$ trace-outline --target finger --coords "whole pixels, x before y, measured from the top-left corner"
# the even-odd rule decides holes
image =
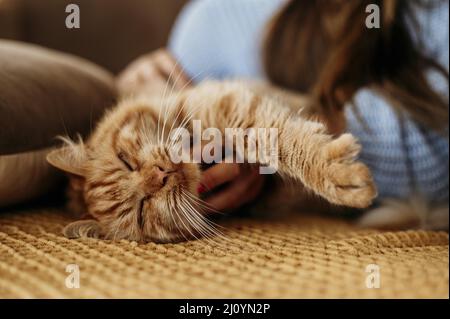
[[[139,83],[146,82],[153,80],[159,79],[160,80],[164,80],[166,79],[166,75],[158,68],[158,66],[151,61],[144,61],[146,62],[140,64],[137,69],[135,73],[136,77],[136,81]]]
[[[190,81],[181,68],[167,50],[161,49],[151,53],[140,57],[133,62],[123,71],[119,74],[117,83],[119,88],[124,91],[131,88],[144,84],[161,84],[166,85],[166,83],[176,89],[181,89],[188,85]]]
[[[252,202],[260,193],[265,181],[264,177],[258,174],[258,175],[250,177],[247,185],[247,189],[243,192],[239,199],[231,203],[230,202],[230,207],[226,208],[223,209],[228,210],[232,210],[236,209],[245,204]],[[230,185],[231,188],[234,185]]]
[[[239,207],[253,200],[259,193],[263,185],[264,178],[258,175],[250,174],[240,179],[236,180],[232,183],[224,190],[205,199],[205,200],[209,205],[218,210],[231,210]]]
[[[138,85],[144,83],[154,83],[158,82],[173,88],[176,89],[180,89],[185,77],[183,71],[171,60],[167,58],[161,53],[156,53],[140,59],[136,65],[130,70],[130,82]]]
[[[119,75],[119,77],[122,81],[137,82],[149,79],[153,79],[156,77],[167,79],[165,72],[161,67],[158,67],[159,62],[159,56],[163,53],[159,51],[154,52],[141,56],[133,62],[123,71]]]
[[[224,190],[218,193],[211,196],[205,200],[210,206],[218,210],[226,211],[235,209],[252,200],[258,195],[262,187],[263,183],[261,178],[256,178],[253,176],[245,176],[247,177],[235,181]]]
[[[128,69],[123,72],[123,74],[119,75],[119,84],[127,86],[136,85],[148,81],[153,80],[159,77],[160,79],[163,75],[159,75],[153,64],[147,61],[137,61],[131,65]]]
[[[263,187],[265,182],[265,178],[257,172],[255,176],[254,174],[254,179],[252,183],[249,183],[249,187],[246,193],[246,197],[245,201],[241,203],[241,205],[253,201],[260,193]]]
[[[211,190],[218,186],[230,181],[234,180],[240,173],[240,168],[239,164],[233,163],[219,163],[209,168],[203,172],[202,177],[200,184],[200,188],[199,192],[207,190]]]
[[[122,94],[135,94],[140,92],[144,92],[154,90],[165,87],[166,80],[161,77],[158,73],[147,70],[140,68],[142,69],[137,70],[132,74],[126,78],[122,78],[117,82],[117,86],[119,90]]]

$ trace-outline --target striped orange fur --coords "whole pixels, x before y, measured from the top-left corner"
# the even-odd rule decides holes
[[[96,236],[112,239],[127,239],[139,241],[171,242],[202,236],[214,236],[216,231],[201,209],[204,205],[198,197],[197,190],[201,172],[198,164],[190,163],[174,164],[169,157],[168,135],[173,129],[183,125],[190,131],[193,119],[201,120],[204,127],[215,127],[223,131],[228,128],[274,127],[278,129],[279,151],[278,171],[281,177],[300,182],[307,189],[334,204],[362,208],[368,206],[377,194],[368,168],[355,160],[360,148],[354,137],[349,134],[333,137],[322,123],[306,119],[299,111],[303,103],[293,103],[291,99],[280,97],[256,86],[238,81],[217,82],[209,81],[179,92],[172,92],[161,97],[126,98],[107,113],[85,143],[66,140],[66,145],[50,153],[47,159],[51,164],[69,173],[76,181],[71,184],[71,207],[90,216],[90,221],[76,222],[67,226],[64,233],[69,237]]]

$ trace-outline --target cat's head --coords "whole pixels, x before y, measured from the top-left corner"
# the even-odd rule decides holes
[[[206,219],[198,210],[197,188],[200,178],[200,170],[198,165],[193,163],[184,163],[174,164],[169,157],[169,145],[160,143],[162,138],[158,138],[157,115],[151,109],[144,107],[132,107],[110,113],[106,116],[86,143],[67,140],[64,146],[51,152],[46,158],[52,165],[68,173],[79,177],[83,182],[81,190],[88,213],[93,219],[86,221],[73,223],[66,227],[65,232],[69,237],[92,236],[99,235],[108,239],[126,239],[140,241],[171,242],[193,237],[203,227],[207,226]]]

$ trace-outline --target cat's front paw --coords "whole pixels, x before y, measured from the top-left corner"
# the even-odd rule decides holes
[[[365,208],[369,206],[377,195],[377,191],[368,167],[361,163],[355,160],[361,148],[354,137],[350,134],[343,134],[338,138],[329,143],[323,150],[323,155],[326,162],[323,186],[323,196],[331,202],[335,204],[359,208]]]
[[[63,235],[69,239],[82,238],[98,238],[101,236],[102,230],[101,226],[97,221],[88,219],[90,220],[79,220],[71,223],[65,226],[63,230]]]

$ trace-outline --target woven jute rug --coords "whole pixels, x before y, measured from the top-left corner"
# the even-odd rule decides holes
[[[173,244],[139,244],[127,241],[112,242],[92,239],[70,240],[61,236],[61,229],[70,219],[62,212],[55,209],[37,209],[0,213],[0,297],[7,298],[27,297],[52,298],[284,298],[449,298],[448,234],[444,232],[411,231],[401,232],[385,232],[358,229],[345,221],[328,218],[297,215],[277,220],[238,219],[225,223],[228,240],[214,243],[202,240]]]

